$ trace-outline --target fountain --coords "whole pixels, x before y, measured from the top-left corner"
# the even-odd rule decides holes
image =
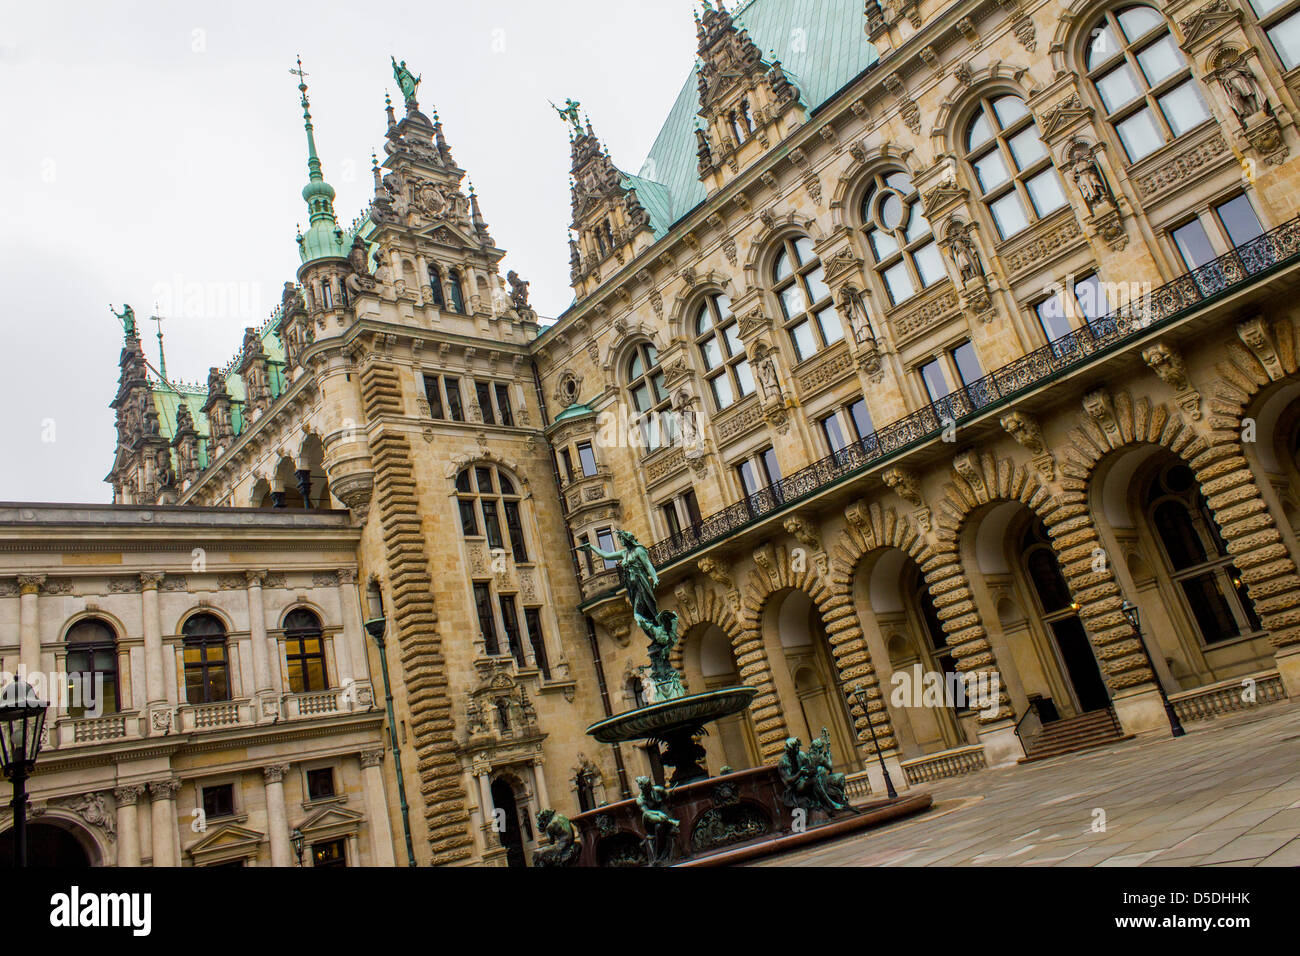
[[[711,865],[752,858],[849,833],[930,807],[929,794],[913,794],[851,807],[845,794],[845,776],[833,772],[827,731],[802,752],[800,740],[790,738],[779,763],[710,777],[701,762],[706,753],[697,740],[709,723],[746,710],[757,692],[752,686],[729,687],[688,695],[669,656],[678,639],[676,614],[659,610],[654,593],[659,578],[648,553],[631,532],[618,531],[622,549],[610,553],[585,543],[583,549],[615,563],[637,624],[649,638],[649,676],[654,698],[646,705],[592,724],[586,732],[598,742],[610,744],[647,740],[660,747],[660,763],[674,770],[667,789],[642,776],[637,778],[638,796],[576,815],[570,822],[550,809],[540,828],[551,836],[551,844],[535,860],[542,865],[569,866]],[[821,813],[827,820],[812,826],[811,816]]]

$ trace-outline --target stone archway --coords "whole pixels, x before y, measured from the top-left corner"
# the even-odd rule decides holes
[[[93,837],[74,823],[55,818],[43,818],[39,816],[27,822],[27,859],[29,868],[46,868],[72,869],[102,865],[102,859]],[[12,868],[14,864],[13,826],[0,834],[0,867]]]

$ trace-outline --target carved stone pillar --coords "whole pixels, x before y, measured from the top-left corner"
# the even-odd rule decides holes
[[[263,768],[268,822],[267,827],[271,853],[271,865],[277,867],[287,867],[292,865],[294,861],[290,843],[286,807],[283,788],[283,775],[289,771],[289,764],[272,764]]]
[[[171,867],[179,865],[177,853],[178,834],[176,824],[175,795],[180,785],[178,781],[168,779],[149,782],[148,786],[152,800],[151,810],[152,824],[151,828],[153,849],[153,867]]]
[[[39,591],[46,579],[44,573],[18,576],[20,595],[19,615],[20,619],[20,661],[29,673],[42,671],[40,638],[38,623]]]
[[[249,571],[245,573],[247,585],[247,596],[249,615],[250,642],[252,651],[255,689],[258,700],[258,719],[277,716],[275,710],[267,714],[265,707],[274,695],[262,592],[262,588],[265,572]]]
[[[382,748],[371,749],[360,753],[360,762],[363,769],[363,778],[367,816],[371,829],[372,855],[376,866],[393,867],[395,862],[393,834],[388,813],[388,803],[386,799],[381,766],[384,752]]]
[[[117,865],[121,867],[138,867],[140,863],[140,839],[138,815],[138,800],[145,791],[144,785],[129,785],[116,788],[114,792],[117,809],[117,832],[118,842]]]
[[[142,572],[140,576],[144,638],[146,699],[149,716],[149,733],[168,733],[171,728],[171,706],[169,702],[165,674],[158,594],[159,586],[164,576],[162,572]]]

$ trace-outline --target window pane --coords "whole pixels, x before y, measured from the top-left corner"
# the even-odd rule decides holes
[[[581,443],[577,447],[580,462],[584,476],[594,476],[597,472],[597,466],[592,446],[588,443]]]
[[[843,337],[843,327],[834,308],[830,307],[814,314],[821,332],[823,340],[829,345],[840,341]]]
[[[475,392],[482,416],[483,422],[487,424],[495,424],[495,418],[490,389],[487,382],[475,381]]]
[[[1234,246],[1240,246],[1262,235],[1264,231],[1246,195],[1240,195],[1215,208]]]
[[[1163,19],[1152,7],[1137,5],[1128,8],[1118,13],[1121,28],[1130,41],[1138,39],[1143,36],[1157,26],[1165,24]]]
[[[1094,31],[1094,35],[1088,47],[1086,67],[1090,71],[1099,66],[1120,51],[1120,45],[1108,24],[1098,30]]]
[[[704,364],[706,370],[715,369],[722,360],[721,351],[717,338],[712,338],[701,345],[701,353]]]
[[[754,392],[755,386],[751,367],[747,359],[738,363],[735,367],[735,373],[740,390],[742,395],[748,395]]]
[[[1158,99],[1159,104],[1175,136],[1181,136],[1210,117],[1194,81],[1188,80]]]
[[[901,171],[895,171],[885,176],[885,181],[887,186],[897,191],[904,196],[911,195],[914,191],[914,187],[909,175],[905,172]]]
[[[1117,130],[1130,161],[1136,162],[1163,146],[1164,142],[1163,136],[1147,108],[1143,108],[1117,125]]]
[[[1023,230],[1028,224],[1028,219],[1022,202],[1018,193],[1013,191],[994,202],[990,206],[995,218],[995,222],[1002,238],[1007,238]]]
[[[930,242],[914,252],[914,261],[923,286],[927,287],[947,276],[942,258],[936,243]]]
[[[994,135],[986,115],[982,109],[972,122],[968,130],[966,147],[968,151],[976,148],[989,140]]]
[[[725,373],[712,378],[710,382],[718,409],[726,408],[734,402],[734,395],[729,377]]]
[[[836,415],[831,415],[821,420],[821,426],[831,452],[837,452],[843,448],[846,443]]]
[[[898,252],[899,246],[893,235],[882,230],[873,229],[868,235],[875,258],[878,263],[886,260]]]
[[[446,392],[448,411],[451,419],[455,421],[464,421],[464,414],[458,378],[447,376],[443,381]]]
[[[1240,629],[1213,574],[1208,573],[1181,582],[1187,600],[1204,641],[1208,644],[1238,636]]]
[[[976,160],[974,165],[981,190],[986,193],[1009,180],[1009,173],[999,150],[994,150]]]
[[[1028,114],[1028,109],[1020,97],[1013,95],[1007,95],[998,98],[993,103],[993,108],[999,123],[1003,129],[1007,129],[1018,120]]]
[[[737,355],[744,351],[743,344],[738,331],[738,323],[733,323],[725,327],[724,332],[727,349],[730,355]]]
[[[892,230],[896,229],[902,224],[905,211],[904,205],[898,194],[891,192],[886,192],[879,205],[879,220],[881,225],[887,229]]]
[[[664,376],[662,372],[655,372],[651,378],[651,382],[657,397],[657,401],[664,401],[667,397],[664,382]]]
[[[474,536],[478,534],[476,510],[472,499],[459,499],[458,502],[462,531],[465,536]]]
[[[1214,259],[1216,255],[1205,229],[1200,220],[1196,219],[1173,231],[1174,241],[1188,268],[1194,269]]]
[[[802,313],[806,307],[803,291],[800,284],[796,281],[779,292],[779,296],[784,317],[790,319]]]
[[[850,415],[859,438],[863,438],[872,433],[874,428],[868,407],[865,399],[859,399],[850,406]]]
[[[813,243],[810,237],[802,236],[794,240],[796,255],[800,264],[810,262],[816,258],[816,254],[813,249]]]
[[[508,388],[504,385],[500,384],[496,384],[494,388],[501,424],[507,426],[513,426],[513,416],[510,404]]]
[[[1095,273],[1075,282],[1074,293],[1081,312],[1090,321],[1095,320],[1109,313],[1110,307],[1103,287],[1099,278]]]
[[[697,318],[696,326],[697,334],[707,331],[712,325],[712,314],[707,303],[700,308]]]
[[[760,459],[765,476],[770,484],[775,484],[781,480],[781,472],[777,460],[776,454],[773,448],[769,448],[761,453]]]
[[[638,378],[644,373],[644,369],[640,349],[634,355],[629,366],[629,378]]]
[[[487,541],[490,548],[503,548],[504,544],[501,531],[496,502],[492,500],[482,500],[481,502],[484,525]]]
[[[906,239],[909,243],[918,239],[930,232],[930,224],[921,212],[921,207],[919,203],[914,203],[910,209],[910,219],[905,233]]]
[[[517,562],[528,562],[528,557],[523,534],[518,501],[508,500],[503,502],[503,508],[513,556]]]
[[[1137,58],[1149,85],[1153,87],[1183,69],[1186,65],[1181,53],[1175,45],[1171,36],[1167,34],[1158,41],[1148,46],[1137,54]]]
[[[1009,140],[1009,144],[1012,151],[1014,160],[1018,169],[1022,170],[1027,168],[1046,155],[1046,151],[1038,134],[1036,127],[1031,126]]]
[[[612,552],[615,550],[612,530],[608,528],[597,530],[598,547],[603,551]],[[617,562],[608,559],[604,559],[604,568],[609,569],[616,567]]]
[[[1285,69],[1290,70],[1300,62],[1300,14],[1293,14],[1267,31],[1268,36],[1279,56]]]
[[[1104,105],[1108,113],[1113,113],[1120,107],[1136,98],[1142,92],[1128,64],[1124,64],[1098,78],[1096,84]]]
[[[633,389],[633,398],[638,412],[644,412],[649,410],[652,406],[648,387],[643,384]]]
[[[1285,4],[1289,0],[1250,0],[1252,6],[1257,15],[1264,16]]]
[[[1026,185],[1038,216],[1042,217],[1065,205],[1067,201],[1058,176],[1055,169],[1049,169],[1027,181]]]
[[[819,264],[805,275],[810,302],[818,302],[830,296],[830,291],[825,282],[822,268]]]
[[[959,374],[964,384],[969,385],[984,377],[973,343],[966,342],[953,351],[953,355]]]
[[[752,495],[758,491],[761,487],[758,481],[757,472],[752,461],[745,460],[736,468],[741,479],[742,485],[747,495]]]
[[[714,296],[713,300],[721,320],[727,319],[731,314],[731,301],[727,295],[720,293]]]
[[[921,374],[928,393],[931,400],[936,400],[945,396],[949,393],[950,389],[941,364],[937,359],[922,367]]]
[[[1071,329],[1065,315],[1062,301],[1059,296],[1054,296],[1036,305],[1036,310],[1040,323],[1049,342],[1060,338],[1070,333]]]
[[[775,280],[780,280],[790,275],[792,271],[792,266],[789,260],[787,253],[783,250],[778,256],[774,264],[773,271]]]
[[[817,352],[817,344],[810,324],[805,320],[792,327],[790,333],[800,360],[811,356]]]
[[[884,277],[891,300],[896,304],[908,299],[916,292],[910,275],[905,262],[900,262],[885,271]]]
[[[438,377],[434,376],[424,376],[426,396],[430,407],[430,416],[435,419],[442,419],[444,416]]]
[[[490,494],[494,492],[494,487],[491,470],[487,468],[477,467],[475,470],[477,488],[480,493]]]

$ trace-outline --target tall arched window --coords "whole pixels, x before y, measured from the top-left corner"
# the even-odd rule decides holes
[[[1146,513],[1170,570],[1170,576],[1204,644],[1209,645],[1262,630],[1262,625],[1249,598],[1239,572],[1232,563],[1213,517],[1190,468],[1179,461],[1164,466],[1153,482],[1147,496]]]
[[[182,626],[184,671],[187,701],[191,704],[209,703],[230,700],[230,690],[225,628],[219,619],[210,614],[201,613],[189,617]]]
[[[784,325],[789,335],[799,362],[843,338],[843,328],[832,302],[831,292],[825,282],[821,263],[814,250],[812,240],[805,236],[792,236],[784,239],[780,250],[773,264],[772,275],[775,293],[779,301]]]
[[[1137,162],[1207,120],[1210,115],[1187,60],[1172,35],[1165,17],[1150,6],[1133,5],[1106,12],[1092,29],[1085,55],[1085,69],[1100,98],[1106,117],[1118,135],[1130,162]]]
[[[326,669],[323,634],[319,618],[310,610],[299,608],[288,613],[284,621],[286,665],[291,692],[298,694],[324,690],[329,687]]]
[[[74,685],[69,688],[69,717],[80,718],[97,707],[102,714],[117,713],[120,705],[119,696],[116,634],[110,626],[98,619],[87,619],[78,622],[69,629],[66,636],[67,653],[65,669]]]
[[[700,306],[696,314],[694,332],[701,359],[717,409],[722,410],[756,390],[753,375],[738,329],[738,323],[731,311],[730,300],[726,295],[720,293],[709,296]]]
[[[1021,98],[1011,93],[982,97],[978,108],[966,127],[964,144],[967,162],[973,169],[982,200],[990,210],[1000,237],[1006,239],[1022,231],[1032,222],[1048,215],[1067,204],[1060,178],[1042,141],[1032,115]]]
[[[899,170],[877,173],[868,187],[860,208],[869,250],[892,303],[897,305],[947,276],[943,262],[929,223],[923,214],[919,193],[906,172]]]
[[[676,438],[676,418],[670,407],[670,396],[664,384],[664,374],[660,367],[657,351],[652,344],[647,342],[637,345],[627,365],[628,389],[647,450],[654,451],[666,443],[671,443]]]
[[[432,300],[432,304],[440,308],[445,307],[445,302],[441,269],[435,264],[429,265],[429,282],[431,290]]]
[[[516,562],[527,562],[529,558],[521,522],[520,497],[514,483],[506,473],[488,465],[478,465],[461,470],[455,482],[462,530],[467,537],[484,535],[490,549],[510,549]],[[509,539],[508,546],[503,534],[503,526]]]
[[[462,314],[466,312],[462,281],[460,271],[452,268],[449,272],[449,288],[450,302],[452,310]]]

